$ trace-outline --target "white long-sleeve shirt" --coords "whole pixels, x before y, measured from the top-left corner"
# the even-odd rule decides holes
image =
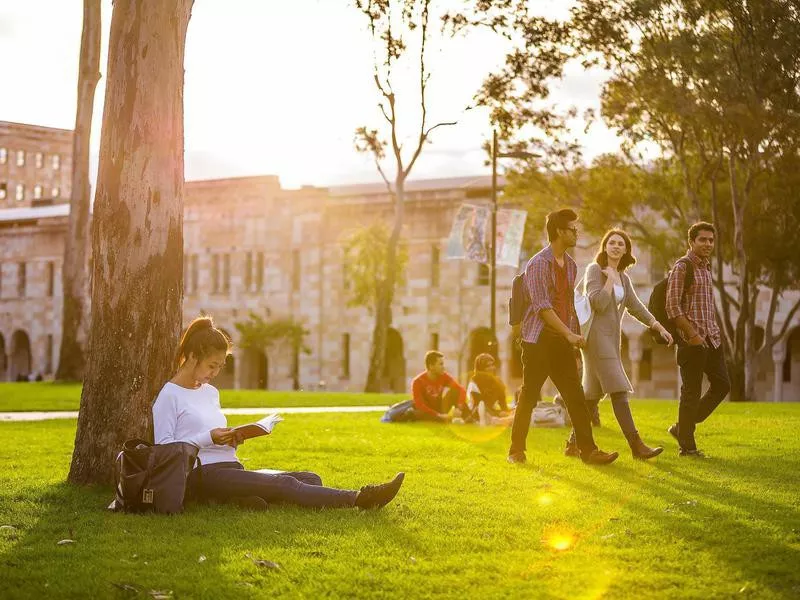
[[[189,389],[167,382],[161,390],[153,406],[154,436],[156,445],[179,441],[191,443],[200,449],[198,455],[202,465],[224,462],[237,461],[235,449],[230,446],[213,444],[210,433],[212,429],[227,426],[226,418],[221,411],[218,390],[207,383],[196,389]]]

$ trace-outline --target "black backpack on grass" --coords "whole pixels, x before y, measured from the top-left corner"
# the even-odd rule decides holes
[[[661,323],[674,339],[676,343],[681,343],[681,339],[678,333],[677,327],[673,321],[668,318],[666,310],[666,301],[668,282],[671,270],[668,276],[656,283],[652,291],[648,303],[648,309],[657,321]],[[681,258],[675,264],[682,262],[686,265],[686,271],[684,279],[683,295],[685,296],[687,292],[694,282],[694,265],[688,258]],[[656,344],[666,345],[666,342],[657,331],[649,330],[650,335]]]
[[[132,439],[125,442],[116,460],[116,496],[109,509],[116,511],[130,513],[145,513],[174,514],[182,511],[186,494],[186,481],[193,468],[200,463],[197,446],[184,442],[174,442],[166,444],[152,444],[140,439]]]

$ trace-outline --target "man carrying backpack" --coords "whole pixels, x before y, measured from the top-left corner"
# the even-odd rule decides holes
[[[710,259],[715,244],[715,228],[711,223],[699,222],[691,226],[688,232],[689,252],[675,264],[668,278],[666,298],[666,316],[675,323],[679,336],[677,359],[682,382],[679,403],[678,422],[668,428],[669,433],[678,440],[680,456],[704,457],[703,453],[697,449],[695,438],[696,425],[708,418],[729,392],[730,386],[716,315]],[[708,378],[710,386],[707,392],[701,396],[703,374]]]
[[[541,398],[541,388],[547,378],[551,379],[563,397],[574,428],[581,459],[588,464],[609,464],[619,456],[617,452],[607,453],[597,448],[593,439],[589,413],[578,373],[575,355],[576,348],[584,346],[575,310],[573,295],[578,266],[565,250],[575,247],[577,240],[577,214],[570,209],[561,209],[547,215],[546,228],[550,244],[529,260],[525,269],[524,280],[528,303],[521,322],[523,385],[512,428],[512,439],[508,457],[510,463],[526,463],[526,440],[530,425],[532,410]]]

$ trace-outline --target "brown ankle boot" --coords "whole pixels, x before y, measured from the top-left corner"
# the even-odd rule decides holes
[[[663,452],[663,447],[658,447],[652,448],[646,445],[638,434],[631,435],[628,439],[628,442],[634,458],[646,460],[657,456]]]

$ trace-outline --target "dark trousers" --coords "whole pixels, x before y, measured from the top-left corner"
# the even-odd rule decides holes
[[[321,478],[317,474],[310,472],[287,472],[279,474],[270,474],[248,471],[238,462],[225,462],[204,465],[192,471],[187,482],[191,494],[193,498],[224,502],[238,497],[259,496],[269,503],[285,503],[314,508],[331,508],[354,507],[358,491],[345,490],[323,487]]]
[[[439,413],[447,413],[453,407],[458,406],[460,391],[455,388],[451,388],[439,398],[433,399],[429,405],[432,409]],[[424,420],[439,421],[438,417],[420,410],[415,410],[415,418],[418,420]]]
[[[526,444],[533,408],[541,399],[541,389],[548,376],[557,388],[565,404],[574,428],[577,444],[582,453],[589,453],[596,448],[592,434],[590,417],[577,368],[574,348],[561,336],[543,331],[536,343],[522,342],[523,388],[516,410],[512,430],[512,439],[509,454],[525,452]]]
[[[695,433],[696,424],[705,421],[723,400],[730,390],[730,384],[722,346],[715,348],[703,346],[694,346],[680,345],[677,352],[677,360],[682,380],[679,403],[678,426],[678,434],[680,446],[685,449],[696,450]],[[702,395],[702,383],[704,373],[708,379],[711,387]]]

